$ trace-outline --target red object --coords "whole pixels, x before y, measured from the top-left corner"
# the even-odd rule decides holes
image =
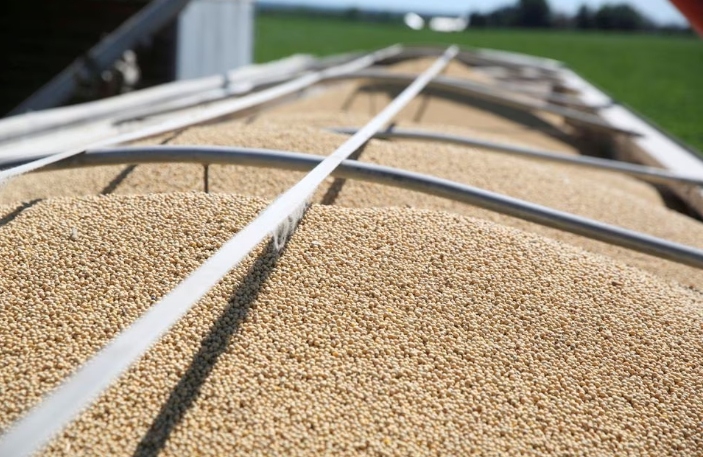
[[[687,19],[696,32],[703,38],[703,0],[671,0],[671,1]]]

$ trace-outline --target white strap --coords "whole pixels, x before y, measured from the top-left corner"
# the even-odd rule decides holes
[[[112,341],[27,415],[15,424],[0,441],[0,455],[18,457],[29,456],[44,445],[107,388],[110,384],[145,352],[228,272],[242,261],[253,249],[308,200],[320,183],[346,158],[366,142],[416,96],[429,81],[438,74],[457,53],[457,48],[453,46],[426,71],[421,75],[369,123],[318,165],[299,182],[280,196],[255,219],[220,248],[216,253],[161,300],[147,311],[129,327],[118,335]]]

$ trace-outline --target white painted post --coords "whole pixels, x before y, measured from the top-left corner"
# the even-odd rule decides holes
[[[180,14],[178,26],[178,38],[176,54],[176,79],[189,79],[221,73],[251,63],[253,51],[254,13],[254,0],[195,0]]]

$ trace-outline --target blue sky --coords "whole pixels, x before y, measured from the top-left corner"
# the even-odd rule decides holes
[[[412,11],[432,13],[437,12],[448,14],[459,14],[475,10],[482,11],[491,10],[498,6],[515,3],[513,0],[365,0],[268,0],[279,4],[302,5],[318,5],[344,8],[353,7],[375,9],[381,9],[393,11]],[[668,0],[639,0],[629,2],[656,22],[663,23],[686,23],[685,19]],[[586,3],[592,6],[596,7],[604,3],[618,3],[623,0],[550,0],[550,4],[554,10],[570,13],[574,13],[582,3]]]

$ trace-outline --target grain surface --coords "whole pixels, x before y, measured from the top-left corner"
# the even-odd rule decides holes
[[[42,455],[512,455],[703,455],[703,275],[702,271],[443,199],[383,186],[329,178],[318,190],[303,221],[282,254],[263,244],[204,297],[185,317],[98,400],[44,450]],[[203,194],[203,165],[175,164],[100,167],[31,174],[12,180],[0,192],[0,433],[194,270],[304,173],[236,166],[209,166],[209,194]],[[407,140],[369,141],[358,160],[431,174],[679,242],[703,248],[703,224],[667,209],[654,187],[621,175],[514,157],[475,148]],[[361,126],[382,109],[403,87],[357,81],[320,86],[274,107],[136,142],[142,144],[239,146],[278,149],[327,155],[348,138],[323,129],[332,126]],[[437,90],[427,90],[398,115],[397,125],[553,150],[565,154],[594,153],[594,146],[570,135],[572,129],[556,116],[525,112]],[[489,83],[491,78],[453,62],[444,74]],[[388,71],[419,73],[434,59],[418,59],[391,66]]]
[[[468,147],[413,141],[394,141],[372,140],[364,149],[359,160],[431,174],[682,243],[703,248],[703,224],[664,207],[659,194],[649,185],[621,175],[526,159]],[[436,197],[360,182],[344,182],[329,178],[320,188],[315,197],[315,202],[353,207],[407,206],[448,211],[482,218],[530,231],[606,255],[685,285],[703,289],[703,273],[699,270],[631,251]],[[138,194],[204,190],[204,167],[193,164],[155,164],[150,165],[107,167],[49,172],[22,176],[10,182],[0,193],[0,202],[19,206],[45,197],[105,194]],[[254,119],[253,123],[230,121],[187,129],[169,140],[173,145],[192,145],[237,146],[290,150],[327,156],[348,137],[322,130],[324,126],[364,124],[365,116],[352,113],[306,113],[295,117],[280,112]],[[238,166],[210,166],[209,183],[211,192],[235,193],[273,199],[300,179],[305,173]],[[420,127],[473,136],[477,132],[461,128],[425,124]],[[500,136],[483,133],[481,137],[492,139]],[[412,127],[419,124],[400,123]]]
[[[342,454],[466,454],[474,452],[516,455],[534,452],[546,455],[585,454],[695,455],[703,450],[700,433],[703,341],[701,295],[580,250],[491,223],[445,213],[400,209],[353,209],[317,205],[311,209],[280,258],[263,246],[208,294],[176,327],[52,444],[43,455],[159,455]],[[0,229],[1,297],[0,334],[4,364],[0,368],[0,427],[4,427],[176,284],[265,206],[263,200],[191,193],[48,200],[34,206]]]
[[[513,157],[473,148],[413,141],[391,142],[373,139],[364,149],[359,160],[430,174],[656,236],[703,248],[703,224],[664,207],[660,197],[651,186],[625,176]],[[700,270],[527,222],[445,199],[399,189],[355,181],[329,181],[316,193],[315,202],[352,207],[383,207],[394,206],[436,209],[483,218],[537,233],[611,257],[689,286],[703,289],[703,274]],[[291,145],[290,149],[321,155],[327,154],[342,142],[345,137],[318,130],[317,125],[338,125],[339,119],[309,113],[297,120],[292,117],[261,118],[252,124],[232,123],[193,128],[173,140],[174,144],[240,145],[276,149]],[[302,177],[301,173],[236,166],[216,166],[211,168],[212,190],[220,192],[235,192],[270,199],[274,198]],[[125,185],[120,192],[133,193],[141,188]],[[342,120],[353,121],[354,115],[341,115]]]

